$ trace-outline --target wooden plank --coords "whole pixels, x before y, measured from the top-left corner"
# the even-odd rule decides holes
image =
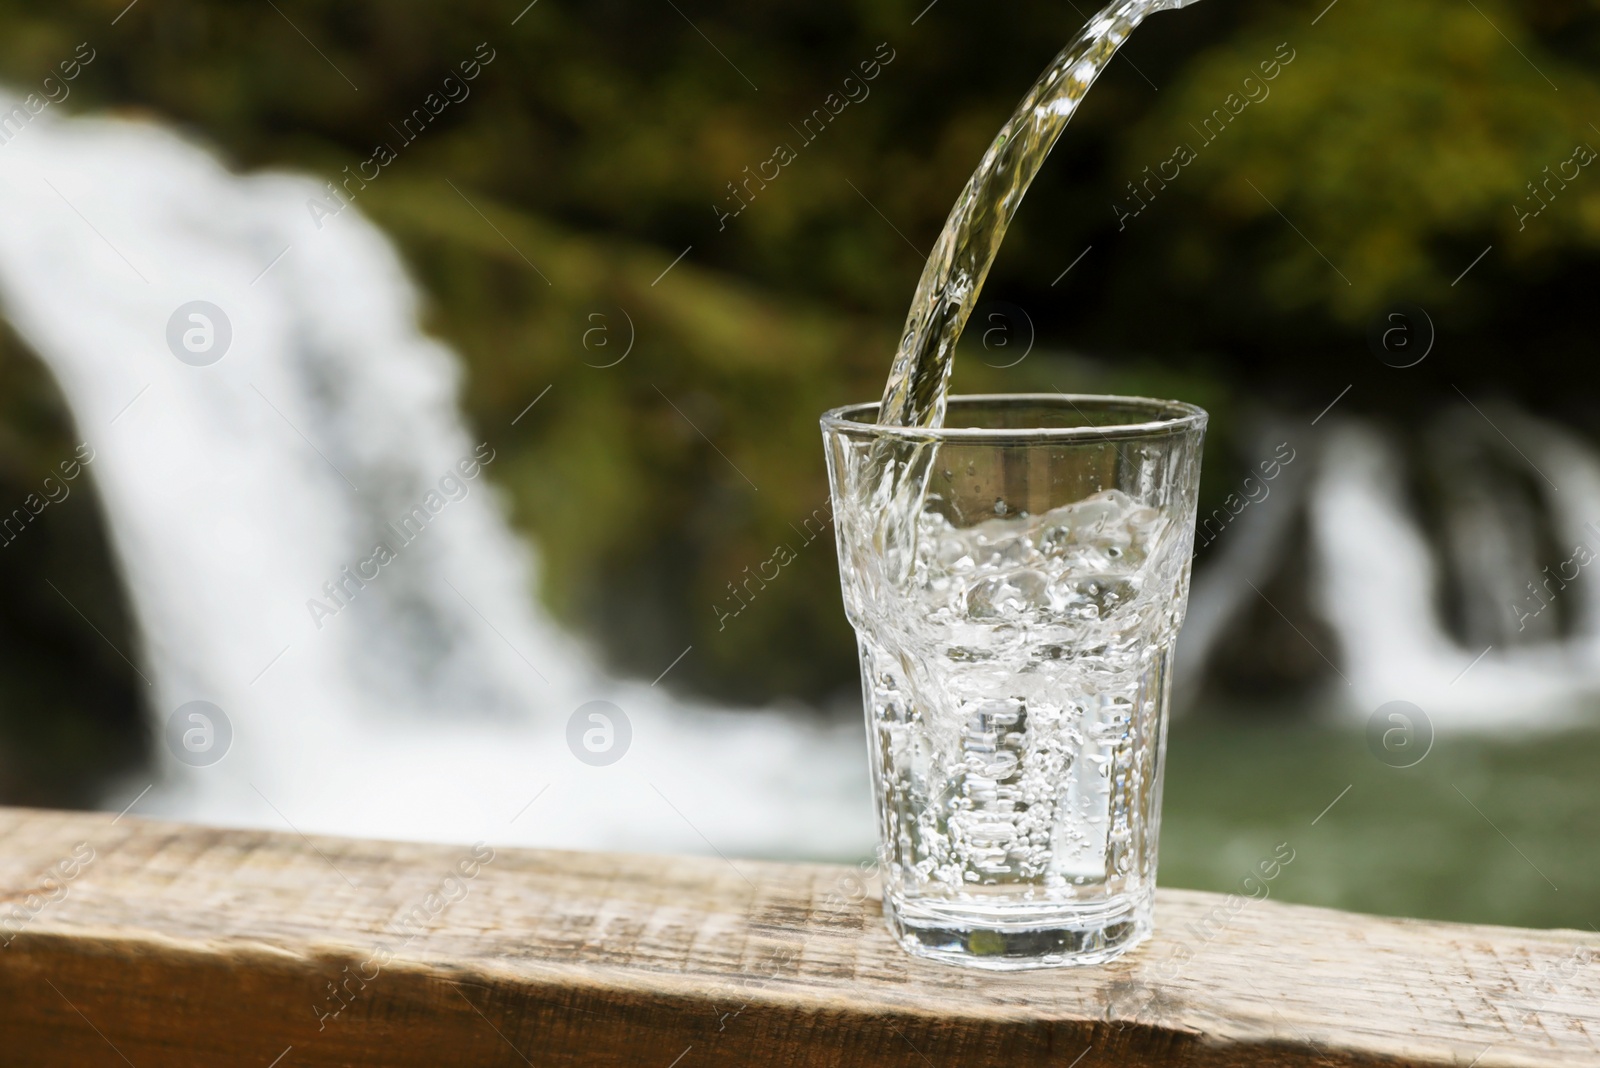
[[[1118,963],[1100,968],[997,974],[928,963],[903,955],[881,927],[878,898],[846,867],[371,842],[183,826],[90,814],[0,810],[0,1063],[19,1066],[614,1065],[696,1068],[714,1065],[1065,1066],[1150,1065],[1600,1065],[1600,935],[1391,920],[1179,890],[1159,894],[1157,939]]]

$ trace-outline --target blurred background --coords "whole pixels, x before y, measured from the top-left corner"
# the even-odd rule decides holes
[[[856,658],[840,602],[817,415],[878,394],[925,254],[970,170],[1026,88],[1092,11],[1048,2],[641,3],[0,2],[0,518],[0,801],[357,833],[854,860],[872,848]],[[1169,747],[1162,883],[1231,891],[1282,841],[1296,850],[1275,896],[1362,911],[1535,926],[1589,926],[1600,894],[1600,580],[1585,567],[1600,548],[1594,313],[1600,263],[1600,6],[1591,0],[1209,1],[1142,26],[1089,96],[1020,211],[956,362],[957,392],[1064,390],[1180,397],[1211,410],[1194,588]],[[633,732],[614,766],[591,768],[564,745],[570,715],[590,699],[624,710]],[[199,699],[225,714],[224,760],[186,760],[173,717]],[[431,525],[394,563],[372,560],[373,533],[423,504]],[[213,334],[183,342],[197,300]]]

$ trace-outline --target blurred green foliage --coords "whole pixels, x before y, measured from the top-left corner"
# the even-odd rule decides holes
[[[1121,155],[1131,174],[1135,161],[1156,159],[1175,137],[1202,147],[1192,171],[1174,183],[1167,256],[1156,257],[1176,286],[1223,295],[1230,265],[1265,305],[1290,313],[1310,313],[1359,330],[1374,311],[1399,295],[1464,316],[1481,300],[1475,320],[1506,314],[1506,274],[1525,274],[1573,250],[1592,250],[1600,239],[1600,175],[1574,165],[1549,188],[1550,211],[1523,221],[1513,206],[1537,213],[1544,203],[1529,194],[1529,183],[1541,183],[1581,145],[1600,146],[1600,91],[1592,56],[1562,56],[1542,47],[1514,7],[1415,0],[1404,4],[1344,3],[1311,28],[1300,11],[1278,11],[1197,58],[1164,106],[1146,118]],[[1189,125],[1237,93],[1255,58],[1269,59],[1282,41],[1297,57],[1209,148]],[[1457,295],[1451,285],[1479,250],[1491,243],[1503,253],[1502,267],[1474,275]],[[1216,237],[1227,232],[1254,235],[1255,271],[1229,260]]]
[[[998,13],[971,0],[853,0],[833,5],[542,3],[219,2],[125,7],[125,0],[1,1],[0,77],[33,85],[82,40],[98,50],[66,107],[137,109],[186,126],[244,168],[293,167],[337,180],[387,142],[398,155],[354,200],[395,238],[431,302],[427,325],[464,354],[467,415],[508,459],[496,467],[518,523],[542,548],[544,598],[623,669],[650,678],[692,644],[670,681],[724,699],[823,698],[854,687],[854,648],[839,608],[832,546],[801,547],[795,529],[827,500],[815,417],[827,407],[877,396],[922,258],[966,176],[1029,82],[1090,12],[1070,4],[1018,2]],[[1584,298],[1599,278],[1600,174],[1586,169],[1522,230],[1513,206],[1581,141],[1599,145],[1600,13],[1580,0],[1303,4],[1222,0],[1151,19],[1097,86],[1019,216],[988,291],[1025,309],[1041,344],[1009,369],[968,341],[956,388],[1121,391],[1184,396],[1214,410],[1206,494],[1227,493],[1248,423],[1267,408],[1317,410],[1350,382],[1349,409],[1404,415],[1484,381],[1577,419],[1590,417],[1593,392],[1547,388],[1589,375],[1570,361],[1589,349]],[[1286,41],[1295,58],[1136,219],[1117,225],[1128,182],[1167,157]],[[1395,298],[1424,302],[1440,328],[1439,355],[1404,375],[1378,364],[1363,341],[1368,321]],[[894,58],[812,143],[795,129],[883,44]],[[494,59],[410,144],[396,130],[485,42]],[[737,620],[720,621],[729,585],[784,543],[799,556]],[[798,156],[732,220],[727,188],[781,145]],[[1454,279],[1488,245],[1494,249],[1456,286]]]

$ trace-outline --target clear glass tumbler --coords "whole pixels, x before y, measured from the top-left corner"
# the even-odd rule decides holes
[[[1173,649],[1187,601],[1205,411],[1179,402],[1106,396],[1010,395],[951,398],[944,429],[877,426],[875,403],[836,409],[822,417],[846,610],[859,641],[887,920],[902,946],[917,955],[993,969],[1100,963],[1124,952],[1151,934],[1167,703]]]

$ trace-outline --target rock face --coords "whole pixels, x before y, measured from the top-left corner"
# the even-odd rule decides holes
[[[78,463],[80,445],[70,412],[44,367],[7,329],[0,329],[0,538],[0,724],[0,797],[12,804],[74,808],[96,802],[109,778],[137,767],[149,757],[143,710],[144,680],[118,650],[136,658],[140,652],[121,581],[111,557],[92,464]]]

